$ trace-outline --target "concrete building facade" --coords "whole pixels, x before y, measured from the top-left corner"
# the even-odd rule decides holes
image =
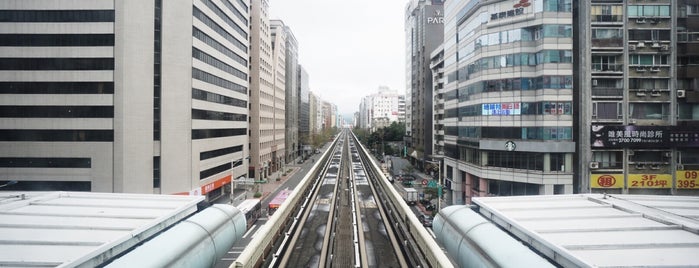
[[[411,161],[420,170],[424,169],[425,160],[429,160],[432,153],[432,143],[433,98],[432,77],[430,67],[430,55],[432,51],[442,44],[444,35],[444,22],[443,9],[444,0],[412,0],[407,4],[405,17],[406,51],[406,143]]]
[[[76,1],[59,0],[50,2],[8,1],[2,4],[0,55],[3,68],[0,72],[0,129],[0,173],[3,180],[18,180],[14,188],[20,190],[56,190],[207,195],[210,200],[227,194],[231,179],[246,175],[248,82],[248,1],[225,2],[198,0],[185,3],[177,1],[118,1],[108,0]]]
[[[310,140],[309,139],[311,131],[310,120],[310,99],[309,76],[307,72],[302,65],[298,65],[297,69],[298,83],[298,87],[297,91],[298,95],[296,99],[298,100],[298,118],[299,140],[299,146],[308,145]]]
[[[285,76],[286,80],[285,85],[285,132],[285,146],[286,152],[285,163],[293,162],[296,157],[300,156],[299,135],[299,123],[300,119],[299,112],[299,84],[300,82],[298,72],[298,43],[292,32],[291,28],[287,26],[282,26],[286,36],[285,67]]]
[[[446,78],[442,92],[444,100],[444,146],[443,173],[447,203],[470,204],[470,198],[476,196],[499,196],[573,193],[573,158],[575,151],[573,136],[573,51],[572,0],[492,1],[475,1],[446,1],[445,8],[444,74]]]
[[[578,187],[580,191],[632,194],[664,194],[695,195],[699,193],[699,126],[699,1],[688,0],[628,1],[594,1],[576,1],[577,15],[574,20],[579,29],[575,44],[577,44],[575,81],[578,115],[576,119],[579,127],[576,131],[579,155],[576,161],[576,173],[580,174]]]
[[[389,125],[393,122],[399,122],[401,118],[400,103],[401,97],[403,96],[396,91],[384,86],[380,86],[377,93],[372,94],[363,98],[360,103],[360,127],[372,131]]]

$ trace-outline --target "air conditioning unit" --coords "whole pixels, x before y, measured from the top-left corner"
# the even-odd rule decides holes
[[[672,156],[672,152],[665,152],[664,151],[663,156],[667,158],[671,158]]]
[[[662,49],[660,50],[667,51],[669,50],[669,45],[663,45],[660,47]]]
[[[660,91],[654,90],[652,90],[650,95],[653,97],[657,97],[661,96],[661,95]]]
[[[649,165],[649,168],[653,170],[657,170],[660,169],[660,165],[658,164],[653,164]]]
[[[645,165],[643,164],[636,164],[635,167],[635,169],[645,169]]]
[[[635,119],[630,119],[629,122],[629,124],[633,125],[637,123],[637,120]],[[630,152],[629,155],[633,155],[633,152]]]
[[[636,23],[641,24],[646,23],[645,18],[641,17],[640,17],[636,19]]]
[[[589,163],[589,168],[592,169],[598,169],[599,167],[599,162],[594,161]]]
[[[636,92],[636,96],[642,97],[647,95],[646,94],[645,92],[647,92],[643,89],[640,90]]]
[[[676,167],[677,170],[684,170],[684,166],[682,164],[678,164]]]
[[[660,46],[661,45],[657,42],[653,42],[651,46],[651,47],[655,48],[659,48]]]
[[[598,84],[598,80],[597,79],[593,79],[592,81],[592,85],[595,86],[599,85]]]
[[[686,91],[682,89],[678,89],[677,92],[677,97],[680,98],[685,98],[686,94]]]
[[[645,46],[644,42],[640,42],[637,44],[637,48],[641,48],[645,47]]]
[[[636,50],[636,45],[629,45],[628,48],[631,52],[632,51]]]
[[[646,69],[643,67],[636,67],[636,72],[645,72]]]
[[[658,66],[654,66],[650,68],[650,72],[658,72],[660,71],[660,67]]]

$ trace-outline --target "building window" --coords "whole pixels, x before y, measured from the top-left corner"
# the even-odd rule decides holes
[[[620,169],[623,168],[623,151],[592,151],[592,161],[599,163],[599,167],[602,168]]]
[[[631,17],[670,17],[670,5],[628,5],[628,16]]]
[[[668,110],[669,104],[659,103],[630,103],[629,107],[630,111],[630,117],[636,119],[648,119],[663,120],[668,119],[669,115]]]
[[[617,120],[621,119],[623,115],[622,112],[622,104],[619,102],[593,102],[592,117],[593,119],[602,120]]]

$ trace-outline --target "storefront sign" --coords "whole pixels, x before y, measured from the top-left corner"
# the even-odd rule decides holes
[[[680,170],[676,172],[676,189],[699,189],[699,170]]]
[[[591,143],[593,148],[657,148],[680,147],[699,147],[699,129],[679,126],[639,126],[631,125],[625,126],[597,125],[593,125],[591,131]]]
[[[672,174],[628,174],[628,188],[672,188]]]
[[[623,188],[624,184],[624,174],[591,174],[591,183],[590,181],[591,188]]]

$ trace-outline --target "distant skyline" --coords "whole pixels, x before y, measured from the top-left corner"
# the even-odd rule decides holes
[[[299,63],[308,71],[310,89],[324,100],[337,104],[339,114],[348,115],[357,111],[361,98],[378,91],[379,86],[386,86],[405,95],[405,81],[404,12],[407,1],[398,0],[378,1],[361,0],[353,1],[325,0],[270,0],[270,19],[281,19],[292,31],[299,44]]]

